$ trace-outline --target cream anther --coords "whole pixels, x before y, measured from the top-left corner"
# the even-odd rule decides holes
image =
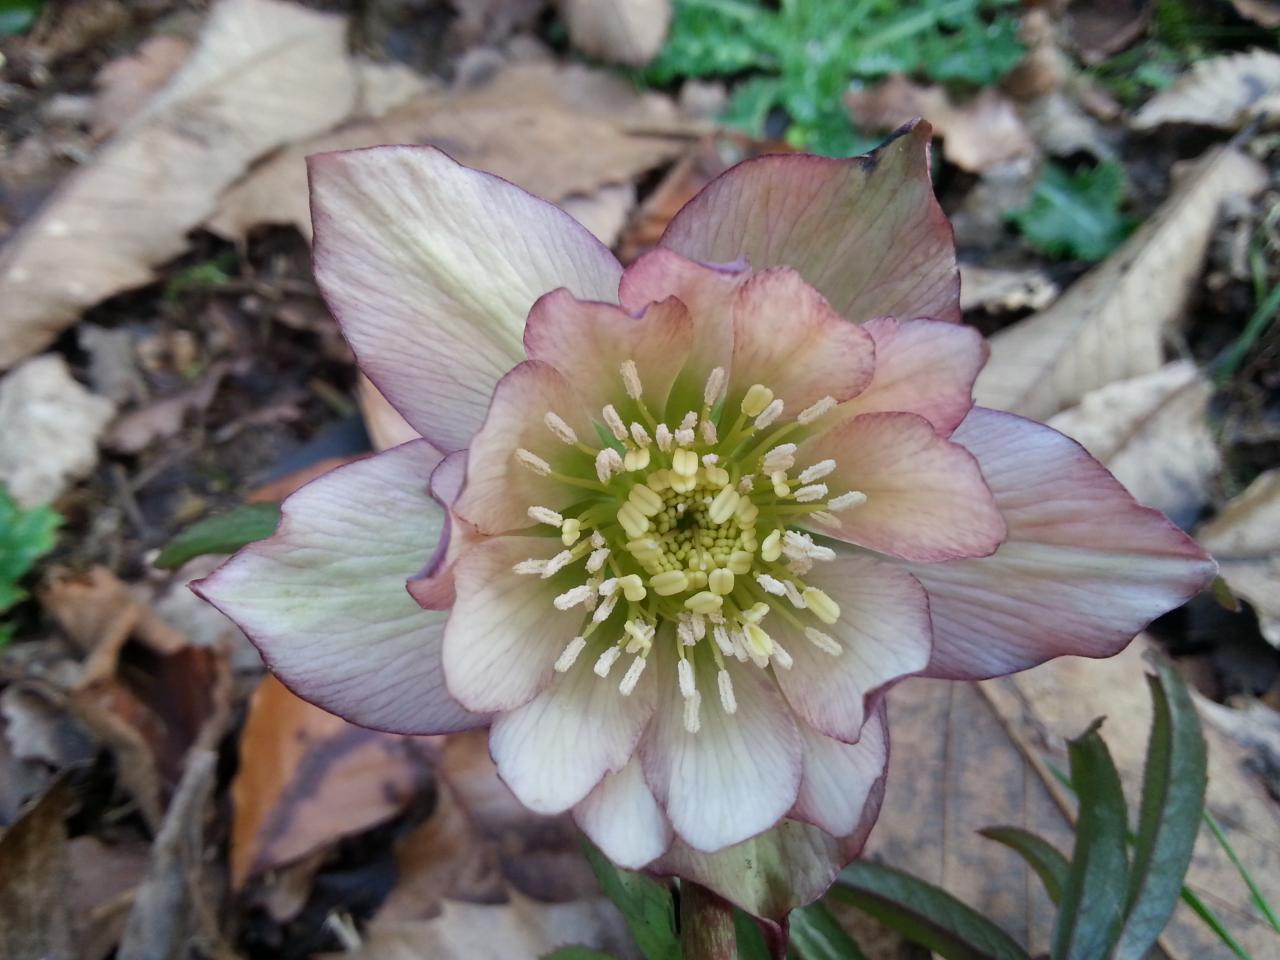
[[[868,500],[867,495],[859,491],[850,491],[829,500],[827,504],[828,509],[835,511],[840,511],[862,505]]]
[[[785,471],[779,470],[772,473],[769,478],[772,484],[773,490],[776,496],[781,498],[790,495],[790,488],[787,482],[787,476]]]
[[[630,696],[636,687],[647,662],[646,658],[642,655],[637,655],[630,665],[619,686],[620,693],[624,696]]]
[[[826,484],[819,483],[808,485],[801,487],[794,492],[794,499],[798,502],[804,503],[809,502],[814,502],[826,498],[828,492],[828,488]]]
[[[513,567],[513,572],[520,575],[542,574],[547,565],[547,561],[536,559],[527,559],[516,563]]]
[[[556,661],[554,667],[556,671],[562,673],[566,672],[574,665],[586,644],[586,639],[581,636],[575,636],[564,649]]]
[[[604,598],[595,609],[592,615],[592,620],[597,623],[601,623],[608,619],[613,612],[621,595],[619,592],[613,592],[604,596]]]
[[[686,449],[677,449],[672,456],[672,469],[677,475],[690,478],[696,476],[699,464],[698,457],[694,451]]]
[[[735,576],[732,571],[724,568],[719,568],[712,571],[708,576],[708,588],[711,593],[721,596],[727,596],[733,592],[735,580]]]
[[[596,596],[596,591],[593,587],[586,585],[579,585],[557,596],[553,602],[556,608],[563,611],[568,610],[575,606],[588,602]]]
[[[789,670],[793,665],[793,660],[789,653],[780,645],[774,640],[771,661],[783,669]]]
[[[774,399],[773,391],[761,384],[754,384],[748,390],[741,403],[741,412],[749,417],[756,417],[764,411]]]
[[[630,431],[632,438],[638,446],[643,447],[651,446],[652,440],[646,428],[640,422],[632,422],[630,426]]]
[[[711,371],[705,384],[703,397],[704,405],[708,408],[714,407],[722,397],[727,380],[726,370],[722,367],[716,367]]]
[[[696,692],[696,687],[692,664],[686,659],[682,659],[677,662],[678,683],[681,696],[689,700]]]
[[[798,422],[803,425],[809,425],[836,407],[836,400],[830,396],[825,396],[801,412],[797,417]]]
[[[718,441],[718,436],[717,429],[713,421],[708,419],[700,421],[700,431],[703,442],[709,445],[715,445]]]
[[[694,411],[689,411],[684,416],[678,426],[679,430],[693,430],[698,422],[698,414]]]
[[[761,556],[767,562],[775,562],[782,554],[782,532],[776,529],[767,535],[761,545]]]
[[[772,425],[782,415],[784,408],[784,403],[780,398],[772,400],[760,414],[755,418],[754,425],[757,430],[765,429]]]
[[[737,704],[731,678],[727,671],[722,669],[718,672],[717,683],[722,707],[727,714],[736,714]]]
[[[666,423],[659,423],[655,429],[655,436],[657,445],[662,452],[670,452],[674,443],[674,437],[671,430]]]
[[[768,657],[772,654],[774,647],[773,641],[769,634],[756,623],[746,622],[742,629],[747,641],[748,651],[762,657]]]
[[[734,550],[730,554],[725,566],[736,575],[746,575],[750,573],[753,565],[753,557],[752,553],[742,550]]]
[[[819,588],[813,587],[807,587],[801,594],[807,606],[820,620],[829,625],[836,623],[840,615],[840,607],[832,598]]]
[[[628,500],[618,509],[617,520],[629,536],[634,539],[639,537],[649,530],[651,525],[649,519],[639,510],[635,504]]]
[[[546,476],[550,475],[552,471],[550,465],[543,459],[532,452],[524,448],[518,448],[515,452],[515,456],[521,464],[540,476]]]
[[[827,526],[838,527],[841,522],[838,517],[824,510],[818,510],[809,515],[812,519]]]
[[[785,471],[791,469],[795,462],[794,456],[797,448],[795,443],[785,443],[772,448],[765,454],[761,465],[764,473],[769,474],[779,471]]]
[[[620,578],[618,584],[627,600],[631,602],[639,602],[647,596],[647,591],[638,574],[630,574]]]
[[[792,580],[785,580],[783,584],[786,597],[791,602],[793,606],[799,609],[805,609],[807,605],[801,593]]]
[[[829,475],[836,467],[836,462],[830,458],[813,464],[802,471],[798,477],[800,483],[805,484],[813,483]]]
[[[688,577],[683,570],[677,571],[666,571],[650,578],[650,584],[657,595],[662,596],[671,596],[683,592],[688,589],[689,585]]]
[[[613,475],[623,470],[624,466],[621,455],[614,449],[610,447],[605,447],[596,455],[595,464],[597,477],[601,483],[607,483]]]
[[[724,656],[735,656],[734,647],[727,628],[724,624],[713,624],[712,629],[712,634],[713,640],[718,648]]]
[[[544,579],[553,576],[574,560],[574,555],[572,551],[568,550],[563,550],[548,560],[541,574]]]
[[[808,627],[805,631],[806,638],[816,647],[820,650],[834,656],[841,654],[843,648],[837,641],[825,633],[813,627]]]
[[[683,720],[685,728],[690,734],[697,734],[700,729],[700,717],[701,695],[696,690],[693,696],[685,700]]]
[[[712,501],[708,509],[708,517],[712,523],[719,525],[728,521],[734,514],[742,497],[734,488],[726,486],[722,488]]]
[[[544,416],[544,423],[555,436],[567,445],[575,445],[578,441],[578,436],[570,425],[554,412],[548,411]]]
[[[589,573],[595,573],[601,570],[610,554],[609,548],[605,547],[599,547],[591,552],[586,562],[586,568]]]
[[[613,665],[619,658],[622,654],[622,649],[617,646],[612,646],[605,650],[597,660],[593,668],[596,675],[602,678],[607,677]]]
[[[684,603],[685,607],[693,612],[703,614],[709,614],[720,609],[723,604],[723,597],[707,591],[702,591],[686,599]]]
[[[628,450],[623,458],[623,468],[629,472],[636,472],[646,469],[649,465],[651,461],[651,455],[648,447],[640,447],[637,449]]]
[[[627,652],[636,652],[636,650],[648,651],[656,631],[653,625],[645,621],[633,619],[629,619],[624,624],[624,631],[631,639],[627,646]]]
[[[566,547],[572,546],[580,539],[581,533],[581,523],[579,519],[575,518],[569,518],[563,521],[561,528],[561,541]]]
[[[628,437],[628,433],[625,425],[621,417],[611,403],[602,409],[602,415],[607,427],[616,439],[620,441],[625,441]]]
[[[634,360],[628,359],[621,364],[620,371],[625,389],[629,397],[638,400],[642,394],[642,386],[637,366]]]
[[[762,573],[756,575],[755,579],[760,586],[768,593],[777,596],[785,596],[787,591],[782,582],[767,574]]]
[[[660,495],[645,484],[638,484],[628,493],[628,501],[631,503],[645,515],[651,517],[661,512],[664,507],[664,502]]]

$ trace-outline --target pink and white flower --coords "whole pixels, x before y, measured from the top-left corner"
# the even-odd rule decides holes
[[[888,749],[882,694],[907,675],[970,679],[1012,673],[1060,655],[1111,656],[1152,619],[1197,593],[1214,575],[1213,561],[1157,512],[1140,506],[1077,444],[1045,426],[972,405],[971,388],[987,354],[979,334],[961,325],[951,233],[928,184],[928,127],[919,123],[863,159],[772,156],[743,163],[712,183],[673,220],[659,248],[626,268],[563,211],[428,147],[384,147],[311,158],[316,276],[364,371],[423,438],[327,474],[289,498],[276,536],[247,547],[195,588],[245,628],[272,669],[301,696],[356,723],[417,735],[491,724],[491,749],[501,776],[525,805],[544,814],[568,811],[617,864],[688,875],[760,915],[776,917],[819,894],[858,850],[877,813]]]

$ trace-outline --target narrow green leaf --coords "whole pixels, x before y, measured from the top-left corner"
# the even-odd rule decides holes
[[[1256,882],[1240,859],[1233,846],[1215,817],[1206,808],[1203,813],[1203,819],[1236,868],[1249,890],[1252,901],[1276,932],[1280,934],[1280,920]]]
[[[604,893],[618,906],[641,952],[647,960],[679,960],[681,953],[676,929],[674,901],[669,887],[641,874],[616,868],[594,845],[583,842],[586,856]]]
[[[734,925],[738,960],[772,960],[767,943],[758,923],[750,914],[740,909],[734,909]]]
[[[1181,898],[1188,906],[1223,943],[1241,960],[1254,960],[1248,952],[1232,935],[1218,915],[1191,890],[1183,885],[1181,892]]]
[[[1197,712],[1183,681],[1169,663],[1160,657],[1155,662],[1157,675],[1147,675],[1155,710],[1145,763],[1143,787],[1124,921],[1115,952],[1116,960],[1139,960],[1160,935],[1176,905],[1201,823],[1207,779],[1206,747]]]
[[[800,960],[865,960],[865,956],[856,943],[826,907],[820,903],[815,903],[792,912],[788,918],[792,952]]]
[[[1071,868],[1062,895],[1052,940],[1052,960],[1097,960],[1108,955],[1120,932],[1128,884],[1128,866],[1126,846],[1127,811],[1120,778],[1108,749],[1097,732],[1101,719],[1068,745],[1072,780],[1080,800]]]
[[[830,895],[863,910],[908,939],[932,950],[946,960],[1028,960],[1028,953],[995,924],[945,891],[903,872],[874,863],[859,861],[846,868],[832,888]]]
[[[542,956],[541,960],[615,960],[611,954],[580,946],[567,946]]]
[[[1049,897],[1055,904],[1059,903],[1070,869],[1070,864],[1065,856],[1047,841],[1031,832],[1012,826],[1003,826],[979,830],[980,834],[1010,848],[1024,859],[1040,878]]]
[[[280,506],[273,503],[245,504],[228,512],[199,521],[173,538],[155,560],[155,565],[163,569],[177,568],[191,559],[202,555],[232,553],[248,543],[268,537],[274,532],[280,517]]]

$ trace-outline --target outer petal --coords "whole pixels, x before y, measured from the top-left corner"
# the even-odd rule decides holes
[[[604,649],[604,643],[584,652],[575,668],[557,678],[531,702],[497,718],[490,733],[490,750],[502,778],[526,807],[541,814],[561,813],[585,798],[607,773],[618,770],[628,762],[655,707],[656,692],[653,675],[646,670],[631,696],[620,695],[617,682],[597,677],[590,665]]]
[[[600,783],[573,811],[575,820],[587,835],[613,862],[626,869],[640,869],[662,855],[670,846],[674,835],[671,827],[644,779],[639,759],[634,756],[621,770],[606,775]]]
[[[357,724],[408,734],[446,733],[480,725],[487,719],[468,713],[447,694],[441,667],[441,642],[446,614],[421,609],[405,591],[404,581],[421,567],[423,557],[441,533],[443,511],[426,493],[427,478],[441,455],[420,439],[337,469],[309,483],[285,501],[281,523],[273,537],[251,544],[191,588],[238,623],[258,646],[269,667],[298,695]]]
[[[490,538],[463,550],[453,570],[458,598],[448,618],[443,645],[444,670],[449,692],[460,702],[477,711],[492,712],[512,710],[534,699],[550,683],[556,658],[582,625],[581,611],[560,612],[553,605],[554,597],[582,579],[580,566],[548,579],[513,573],[512,566],[525,559],[548,559],[562,547],[557,538],[513,537]]]
[[[937,435],[927,420],[910,413],[875,413],[858,416],[825,432],[803,446],[801,464],[834,458],[838,466],[825,480],[833,496],[852,489],[865,493],[868,502],[839,513],[840,527],[814,527],[816,531],[899,558],[927,562],[991,555],[1005,538],[1005,524],[973,456],[961,446]]]
[[[310,158],[315,275],[326,300],[352,346],[363,371],[414,428],[440,448],[451,451],[465,447],[482,422],[495,383],[521,356],[521,330],[530,307],[540,295],[561,286],[584,298],[614,300],[622,269],[608,250],[567,214],[502,179],[463,167],[438,150],[423,146],[392,146],[317,155]]]
[[[989,353],[985,340],[971,327],[934,320],[913,320],[902,322],[886,317],[871,320],[863,326],[875,342],[875,372],[868,389],[843,405],[832,417],[848,418],[865,413],[897,411],[915,413],[930,421],[939,434],[948,436],[973,406],[972,391],[974,382]]]
[[[628,421],[640,419],[639,410],[624,391],[620,369],[625,360],[635,361],[643,389],[643,399],[650,410],[662,416],[672,384],[688,356],[692,340],[692,325],[685,304],[671,297],[644,307],[637,317],[612,304],[575,299],[567,290],[556,290],[539,299],[530,312],[523,339],[529,358],[552,365],[565,377],[594,417],[606,403],[613,403]]]
[[[801,772],[801,743],[794,719],[770,679],[762,670],[732,662],[727,664],[735,689],[738,712],[729,716],[719,704],[715,672],[703,669],[697,679],[702,694],[701,729],[693,735],[683,725],[683,703],[669,662],[651,665],[665,668],[659,688],[657,710],[638,751],[645,776],[678,835],[696,850],[715,851],[773,827],[795,803]]]
[[[676,215],[664,234],[661,245],[703,262],[731,262],[743,256],[754,270],[783,265],[797,268],[844,316],[859,323],[879,316],[930,317],[959,322],[959,285],[951,227],[933,195],[928,172],[929,124],[921,122],[905,127],[871,155],[842,160],[799,155],[766,156],[741,163],[710,183]]]
[[[540,476],[516,460],[516,450],[524,448],[540,457],[557,470],[580,473],[585,465],[593,473],[590,458],[575,447],[568,446],[553,435],[543,419],[549,410],[558,414],[587,442],[595,440],[595,432],[572,387],[555,368],[537,361],[524,361],[509,372],[497,385],[485,423],[474,439],[468,455],[465,484],[455,504],[456,513],[485,533],[496,534],[533,526],[527,511],[532,504],[560,510],[581,497],[574,487],[553,478]]]
[[[455,596],[452,567],[461,551],[476,538],[474,528],[453,513],[453,507],[464,483],[467,455],[465,451],[457,451],[445,457],[432,472],[429,488],[430,495],[439,505],[444,515],[443,529],[435,551],[422,570],[405,584],[409,593],[425,610],[446,610],[454,604]]]
[[[827,394],[842,402],[860,393],[871,380],[875,362],[875,349],[871,336],[857,326],[846,322],[794,269],[778,268],[754,275],[739,288],[733,302],[734,336],[729,401],[731,410],[753,383],[763,383],[785,402],[788,412],[795,415]]]
[[[829,737],[853,744],[863,733],[866,699],[892,681],[923,670],[929,662],[932,645],[932,631],[926,593],[917,580],[903,569],[863,556],[853,556],[815,565],[804,581],[823,590],[838,603],[842,612],[836,624],[821,628],[840,643],[844,651],[834,656],[818,649],[800,633],[776,618],[769,626],[795,661],[790,670],[776,670],[777,681],[791,706],[807,724]]]
[[[888,737],[883,706],[870,715],[857,743],[851,744],[831,739],[801,724],[804,747],[803,773],[799,795],[792,816],[810,823],[835,836],[844,836],[855,832],[863,817],[866,802],[877,782],[884,774],[888,759]]]
[[[993,557],[932,565],[909,565],[929,593],[935,632],[934,653],[926,675],[959,679],[977,679],[1013,673],[1061,655],[1104,657],[1117,653],[1151,620],[1184,602],[1212,582],[1217,566],[1208,555],[1157,511],[1138,505],[1116,479],[1077,443],[1050,428],[1010,414],[975,408],[952,436],[975,454],[1008,524],[1009,538]]]

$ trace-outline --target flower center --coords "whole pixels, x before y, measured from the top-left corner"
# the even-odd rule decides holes
[[[529,469],[564,480],[582,499],[564,513],[535,504],[528,509],[532,520],[557,528],[564,549],[548,560],[517,563],[516,572],[548,578],[578,570],[577,583],[554,598],[556,608],[583,618],[583,627],[557,659],[555,670],[567,673],[588,653],[595,673],[604,680],[625,654],[632,658],[618,686],[623,696],[632,694],[657,643],[672,643],[677,656],[677,683],[685,704],[684,724],[691,733],[699,730],[703,687],[714,677],[721,708],[732,715],[738,708],[726,662],[729,657],[762,669],[790,669],[792,658],[768,630],[770,619],[782,620],[824,653],[839,656],[842,646],[823,629],[839,621],[840,608],[825,592],[803,580],[815,563],[835,559],[835,551],[790,525],[804,518],[820,524],[835,522],[834,512],[858,507],[867,497],[856,490],[832,496],[823,480],[837,468],[833,460],[820,461],[796,472],[797,439],[836,405],[830,396],[784,421],[785,402],[763,384],[750,386],[732,413],[725,408],[725,371],[716,367],[707,380],[701,410],[687,412],[675,425],[659,421],[646,407],[637,366],[629,360],[620,367],[622,383],[640,418],[627,424],[612,404],[601,410],[603,447],[590,447],[555,411],[547,411],[544,423],[559,440],[585,453],[583,475],[553,474],[547,461],[524,449],[515,450],[516,460]]]

